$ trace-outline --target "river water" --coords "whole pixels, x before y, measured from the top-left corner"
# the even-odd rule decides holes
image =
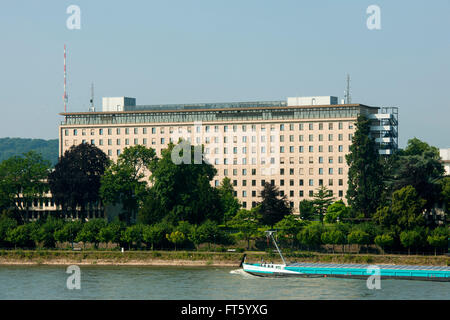
[[[80,289],[67,289],[67,280],[71,275],[66,272],[66,266],[0,266],[0,299],[149,299],[168,300],[173,299],[190,300],[243,299],[247,300],[258,299],[364,299],[441,299],[450,300],[450,283],[421,281],[397,280],[381,280],[381,289],[367,289],[366,280],[350,279],[316,278],[262,278],[249,275],[236,268],[214,267],[164,267],[120,266],[80,266]]]

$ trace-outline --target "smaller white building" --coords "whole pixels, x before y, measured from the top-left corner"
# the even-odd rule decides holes
[[[450,176],[450,148],[445,148],[447,149],[440,149],[440,156],[444,166],[445,170],[445,175]]]
[[[288,97],[287,100],[287,105],[290,106],[304,106],[323,105],[337,105],[338,103],[338,98],[334,96],[312,96],[310,97]]]
[[[128,107],[132,107],[136,106],[136,100],[135,98],[125,97],[103,97],[102,100],[102,111],[105,112],[113,112],[124,111],[128,111]]]

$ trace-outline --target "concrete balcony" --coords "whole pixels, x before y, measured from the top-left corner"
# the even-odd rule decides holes
[[[392,114],[369,114],[368,117],[370,119],[379,119],[377,120],[384,119],[390,119],[392,118]]]
[[[392,149],[380,149],[379,152],[380,155],[391,155],[393,153]]]
[[[370,130],[373,131],[391,131],[393,130],[393,126],[387,125],[383,125],[385,126],[370,126]]]
[[[392,143],[393,141],[394,140],[390,137],[384,137],[382,138],[377,138],[376,137],[375,142],[380,143]]]

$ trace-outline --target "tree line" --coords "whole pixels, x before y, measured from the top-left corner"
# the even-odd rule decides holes
[[[263,230],[271,228],[279,229],[279,240],[292,248],[316,249],[323,244],[339,245],[356,244],[363,246],[376,243],[382,250],[398,251],[407,249],[444,251],[447,244],[448,232],[447,219],[450,197],[450,178],[445,176],[438,149],[416,138],[409,140],[406,148],[387,157],[379,155],[375,141],[370,135],[370,121],[361,115],[358,119],[350,151],[346,158],[349,167],[347,205],[341,200],[336,201],[324,184],[317,189],[312,199],[300,201],[300,215],[293,215],[287,197],[281,196],[277,186],[266,183],[260,192],[261,201],[250,211],[241,207],[229,178],[225,178],[217,188],[210,184],[217,172],[214,166],[204,161],[194,165],[194,153],[191,145],[191,163],[175,164],[170,156],[176,145],[171,143],[158,158],[154,150],[141,145],[125,148],[116,162],[111,161],[99,148],[89,144],[73,146],[63,154],[54,168],[38,154],[34,152],[12,157],[0,163],[0,208],[3,213],[0,219],[0,240],[3,246],[53,246],[55,242],[74,241],[88,243],[112,242],[127,247],[150,247],[196,248],[202,243],[231,244],[244,239],[249,249],[252,242],[264,239]],[[56,216],[29,223],[23,218],[25,213],[30,210],[33,201],[40,201],[49,190],[53,200],[61,209]],[[92,205],[117,206],[120,214],[110,224],[101,219],[86,219],[87,208]],[[74,217],[77,213],[81,221],[66,221],[60,217]],[[436,219],[436,208],[441,208],[443,219]]]

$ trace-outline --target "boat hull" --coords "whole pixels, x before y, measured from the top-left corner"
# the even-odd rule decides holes
[[[379,275],[381,279],[393,279],[414,280],[429,281],[450,282],[450,267],[406,266],[384,266],[341,264],[294,264],[286,265],[264,264],[254,264],[244,263],[242,266],[244,271],[252,275],[262,277],[293,277],[316,278],[327,278],[325,277],[340,278],[367,279],[374,274]]]

